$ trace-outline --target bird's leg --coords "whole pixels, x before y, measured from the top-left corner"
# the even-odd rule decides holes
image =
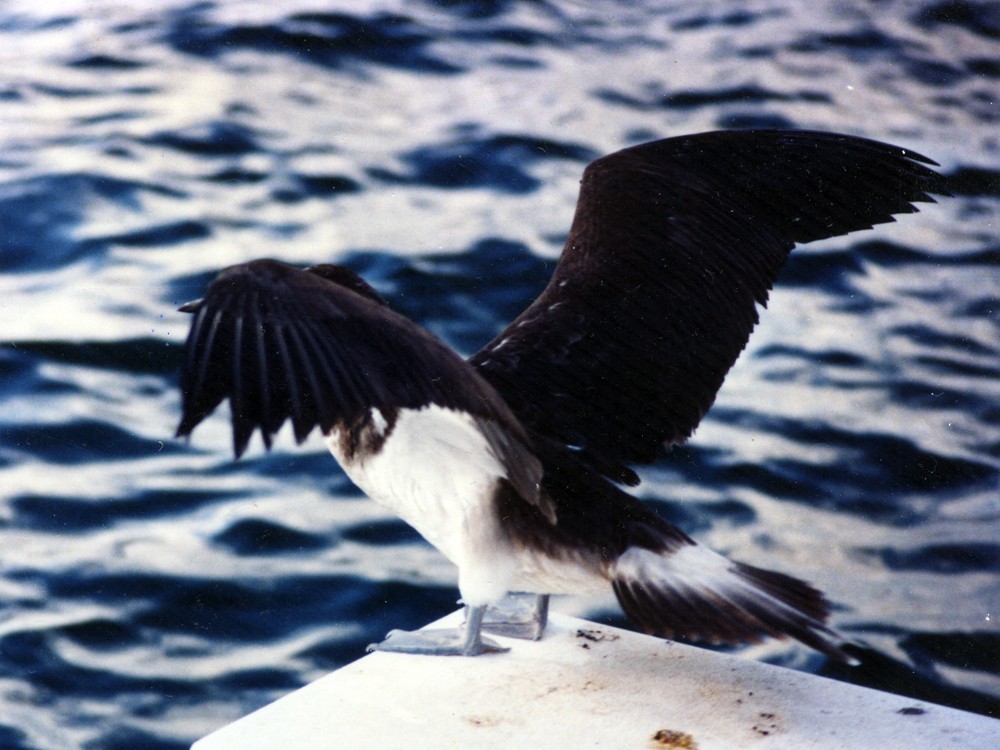
[[[367,651],[384,651],[402,653],[445,656],[450,655],[474,656],[486,653],[498,653],[510,650],[489,639],[483,638],[481,634],[483,619],[486,612],[486,605],[466,608],[466,621],[463,628],[454,628],[411,631],[392,630],[385,640],[380,643],[368,646]]]
[[[549,594],[513,594],[507,596],[498,604],[487,609],[482,627],[485,631],[499,635],[529,640],[540,640],[547,623],[549,599]]]
[[[484,641],[482,634],[482,625],[487,606],[469,607],[466,612],[465,635],[463,646],[463,655],[477,655],[485,651],[488,643],[494,643],[490,641]],[[508,651],[509,649],[495,645],[496,651]]]

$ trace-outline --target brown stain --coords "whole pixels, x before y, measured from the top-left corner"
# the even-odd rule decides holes
[[[571,693],[575,691],[581,693],[590,693],[603,691],[607,689],[607,684],[591,679],[587,679],[581,684],[577,684],[572,682],[558,685],[550,685],[535,692],[532,700],[540,700],[556,693]]]
[[[655,747],[664,748],[669,748],[673,750],[697,750],[697,743],[692,735],[682,731],[667,729],[660,729],[653,735],[652,740]]]

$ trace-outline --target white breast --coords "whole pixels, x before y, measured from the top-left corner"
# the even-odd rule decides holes
[[[497,480],[506,476],[505,468],[469,414],[433,405],[417,410],[401,409],[380,451],[364,456],[355,456],[350,460],[342,454],[340,436],[335,430],[327,438],[327,445],[354,483],[375,501],[391,510],[412,526],[459,567],[459,588],[464,602],[473,606],[498,600],[507,592],[514,574],[515,562],[510,542],[500,525],[493,499]],[[384,419],[373,411],[372,422],[384,427]]]

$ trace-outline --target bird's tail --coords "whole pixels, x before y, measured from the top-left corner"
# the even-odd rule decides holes
[[[707,548],[689,542],[679,545],[673,542],[660,551],[632,545],[615,562],[611,571],[613,587],[619,602],[630,620],[647,633],[663,637],[677,637],[720,644],[737,644],[760,641],[764,637],[792,637],[823,653],[843,661],[853,661],[840,647],[846,640],[824,624],[831,608],[822,593],[803,581],[787,575],[731,561]]]

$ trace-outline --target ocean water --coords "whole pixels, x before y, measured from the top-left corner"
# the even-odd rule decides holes
[[[183,444],[172,437],[179,415],[177,373],[188,317],[178,312],[224,266],[265,255],[299,263],[337,261],[358,270],[400,310],[468,354],[487,341],[544,286],[568,229],[580,173],[590,158],[643,140],[719,128],[765,126],[836,130],[894,142],[935,158],[952,181],[954,195],[879,230],[809,246],[794,253],[751,342],[693,440],[644,472],[639,494],[698,539],[735,558],[811,579],[837,603],[833,624],[870,647],[863,667],[842,668],[795,644],[776,642],[743,650],[752,657],[1000,717],[1000,16],[994,3],[949,0],[806,2],[421,0],[146,2],[0,3],[0,618],[0,749],[177,748],[363,654],[389,627],[416,627],[455,608],[455,571],[418,536],[354,490],[315,437],[299,448],[286,432],[269,455],[257,441],[239,463],[232,460],[225,407]],[[556,600],[555,609],[624,624],[610,598]]]

